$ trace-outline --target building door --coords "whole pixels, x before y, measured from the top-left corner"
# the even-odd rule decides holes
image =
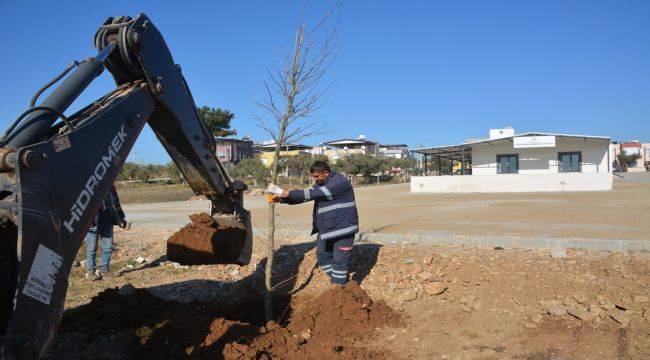
[[[581,152],[562,152],[558,154],[558,168],[559,172],[581,172]]]

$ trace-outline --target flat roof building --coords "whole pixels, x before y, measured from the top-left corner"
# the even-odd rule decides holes
[[[273,164],[273,159],[275,148],[275,142],[271,140],[272,141],[265,141],[259,144],[254,145],[254,150],[255,154],[259,154],[261,162],[267,167],[271,167]],[[284,157],[289,156],[296,156],[300,154],[311,154],[312,147],[307,145],[294,143],[290,144],[283,145],[280,152],[280,156]]]
[[[548,191],[582,191],[611,190],[612,184],[611,154],[609,150],[610,138],[601,136],[580,135],[534,132],[515,134],[512,128],[490,130],[490,138],[474,140],[459,144],[417,149],[413,151],[423,157],[423,176],[412,177],[411,192],[525,192]],[[450,170],[458,163],[462,164],[456,172]],[[460,176],[439,176],[445,173]],[[447,165],[451,169],[441,169]]]

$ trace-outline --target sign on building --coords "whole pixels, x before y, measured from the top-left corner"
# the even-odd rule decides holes
[[[536,148],[551,147],[555,147],[555,136],[525,136],[521,137],[514,137],[513,143],[515,148]]]

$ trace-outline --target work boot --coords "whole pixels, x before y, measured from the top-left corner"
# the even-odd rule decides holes
[[[98,274],[94,271],[88,271],[85,276],[86,279],[92,281],[97,281],[101,279],[101,277],[97,275]]]
[[[106,270],[99,270],[98,272],[98,276],[103,279],[104,278],[112,278],[114,274]]]

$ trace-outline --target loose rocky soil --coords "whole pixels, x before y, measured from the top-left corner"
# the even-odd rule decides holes
[[[64,320],[48,357],[117,359],[140,358],[308,358],[483,359],[650,359],[650,254],[567,250],[566,257],[552,257],[548,250],[493,249],[456,246],[439,247],[403,244],[389,245],[357,243],[353,251],[351,275],[361,286],[331,291],[326,277],[315,268],[315,244],[301,239],[284,239],[277,251],[273,281],[276,285],[275,318],[277,326],[264,324],[261,318],[264,259],[258,250],[248,266],[220,265],[180,267],[165,259],[159,235],[137,241],[122,242],[118,237],[117,265],[141,255],[147,261],[120,272],[120,276],[96,282],[85,282],[83,267],[73,268]],[[262,239],[256,239],[261,248],[265,247]],[[342,316],[333,321],[333,313]]]
[[[191,359],[223,358],[228,359],[382,359],[393,358],[386,350],[368,348],[363,341],[373,338],[375,328],[401,325],[400,316],[382,301],[374,302],[354,281],[345,287],[329,289],[314,299],[293,301],[288,304],[280,298],[275,309],[284,311],[279,324],[271,322],[262,327],[262,315],[259,311],[262,299],[249,299],[247,303],[232,304],[209,302],[180,303],[153,296],[149,291],[128,285],[118,289],[107,289],[92,299],[90,303],[71,310],[65,313],[58,341],[50,351],[50,357],[74,359],[101,358],[148,359],[186,358]],[[110,345],[83,347],[83,336],[108,337]]]

